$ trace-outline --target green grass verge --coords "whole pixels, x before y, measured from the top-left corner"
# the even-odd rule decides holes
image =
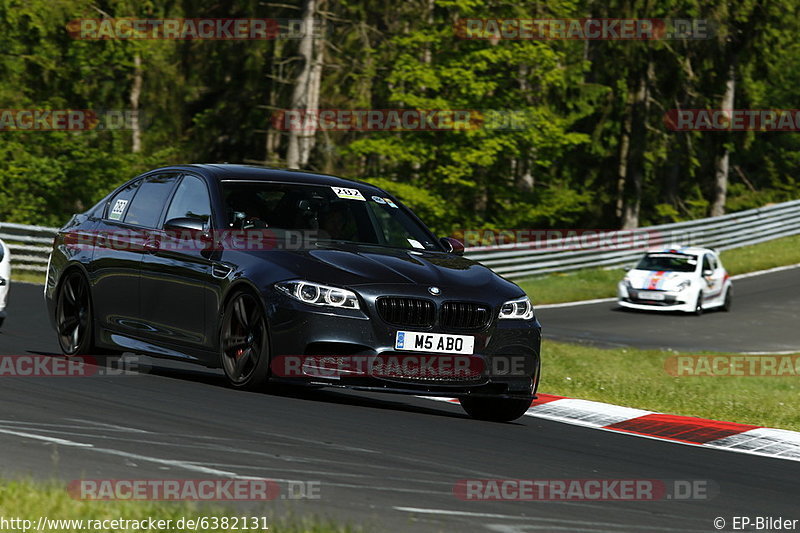
[[[612,297],[616,296],[616,284],[624,275],[624,270],[620,268],[605,270],[600,268],[581,270],[570,273],[558,273],[523,280],[517,283],[534,300],[534,304],[544,304]],[[800,263],[800,235],[796,235],[754,245],[721,252],[721,260],[731,275],[746,273],[781,266]]]
[[[68,520],[140,520],[150,518],[161,520],[171,520],[172,527],[161,529],[122,527],[115,529],[108,527],[77,527],[75,523],[49,529],[60,533],[87,532],[152,531],[162,533],[169,531],[185,532],[190,528],[177,529],[180,518],[193,519],[200,517],[239,517],[239,531],[265,531],[260,528],[243,529],[241,517],[267,517],[266,522],[270,532],[279,533],[345,533],[361,531],[350,526],[339,525],[315,519],[271,519],[274,513],[267,511],[243,511],[216,506],[183,502],[115,501],[87,501],[73,499],[67,491],[66,483],[51,482],[43,483],[26,480],[0,480],[0,517],[33,520],[32,530],[36,528],[39,517]],[[232,526],[197,530],[207,533],[232,531]],[[208,524],[215,524],[209,519]]]
[[[20,270],[16,270],[12,269],[11,276],[11,281],[34,283],[44,285],[45,281],[45,273],[41,272],[36,272]]]
[[[721,259],[727,270],[733,275],[800,263],[800,234],[754,245],[721,252]]]
[[[673,377],[664,369],[667,358],[678,354],[674,352],[625,348],[606,349],[544,340],[542,350],[542,383],[541,392],[674,414],[686,415],[800,431],[800,411],[794,408],[800,403],[800,376],[764,377]]]

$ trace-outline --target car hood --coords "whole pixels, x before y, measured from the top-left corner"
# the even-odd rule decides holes
[[[626,277],[633,289],[654,289],[670,291],[675,290],[679,284],[686,280],[690,280],[694,277],[694,272],[657,271],[641,270],[634,269],[628,272]]]
[[[325,283],[352,286],[372,284],[422,284],[443,287],[457,287],[513,293],[512,297],[523,293],[516,285],[496,274],[488,268],[474,261],[456,255],[418,250],[409,250],[380,247],[342,244],[321,246],[316,249],[292,252],[288,251],[273,252],[269,258],[270,262],[277,262],[297,277]]]

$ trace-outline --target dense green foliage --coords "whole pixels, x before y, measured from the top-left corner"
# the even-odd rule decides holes
[[[635,202],[640,225],[707,216],[712,196],[715,160],[723,148],[731,153],[727,210],[737,210],[800,197],[794,163],[800,159],[800,136],[795,133],[730,133],[674,132],[664,126],[664,112],[677,108],[719,108],[731,64],[736,77],[735,108],[796,109],[795,89],[800,86],[798,2],[749,0],[735,2],[687,0],[593,2],[586,0],[411,0],[400,2],[369,0],[320,0],[319,15],[326,23],[320,108],[375,108],[511,110],[525,113],[524,129],[408,132],[319,132],[307,168],[378,183],[400,196],[442,234],[463,228],[619,227],[621,206]],[[275,110],[290,107],[293,82],[301,65],[298,39],[227,41],[179,40],[78,40],[67,34],[68,21],[88,17],[264,17],[293,20],[302,17],[302,0],[271,3],[254,0],[0,0],[0,109],[129,109],[138,56],[141,61],[142,150],[134,154],[131,131],[47,132],[0,131],[0,221],[58,225],[72,213],[89,207],[112,187],[148,168],[179,162],[249,162],[280,166],[286,158],[287,133],[274,131],[270,118]],[[454,22],[465,17],[578,18],[648,17],[705,19],[714,24],[712,38],[694,40],[616,41],[459,39],[454,32]],[[620,181],[621,161],[640,177],[638,189]],[[639,106],[634,96],[640,86],[647,90]]]

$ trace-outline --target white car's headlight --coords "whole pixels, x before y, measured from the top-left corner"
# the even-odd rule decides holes
[[[691,286],[691,280],[685,280],[678,285],[677,284],[676,291],[682,291]]]
[[[521,298],[505,302],[500,309],[499,318],[502,319],[510,319],[529,320],[534,317],[534,311],[533,306],[528,296]]]
[[[288,281],[276,283],[275,287],[298,301],[311,305],[350,309],[359,309],[359,303],[356,295],[351,291],[344,289],[301,280]]]

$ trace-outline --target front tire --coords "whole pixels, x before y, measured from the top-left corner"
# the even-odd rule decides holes
[[[62,352],[67,356],[80,355],[91,355],[95,353],[93,333],[93,318],[89,286],[85,276],[77,270],[72,270],[64,278],[58,292],[56,308],[56,324],[58,339]]]
[[[699,316],[703,314],[703,294],[701,290],[698,294],[694,312],[692,313],[696,316]]]
[[[461,406],[467,413],[470,417],[480,420],[499,422],[510,422],[522,417],[531,405],[532,399],[487,398],[483,397],[476,398],[470,397],[465,397],[460,399]]]
[[[264,388],[268,381],[270,359],[268,334],[264,313],[259,298],[248,292],[241,292],[234,295],[227,304],[223,313],[220,334],[220,354],[221,364],[229,384],[236,389],[255,390]]]

